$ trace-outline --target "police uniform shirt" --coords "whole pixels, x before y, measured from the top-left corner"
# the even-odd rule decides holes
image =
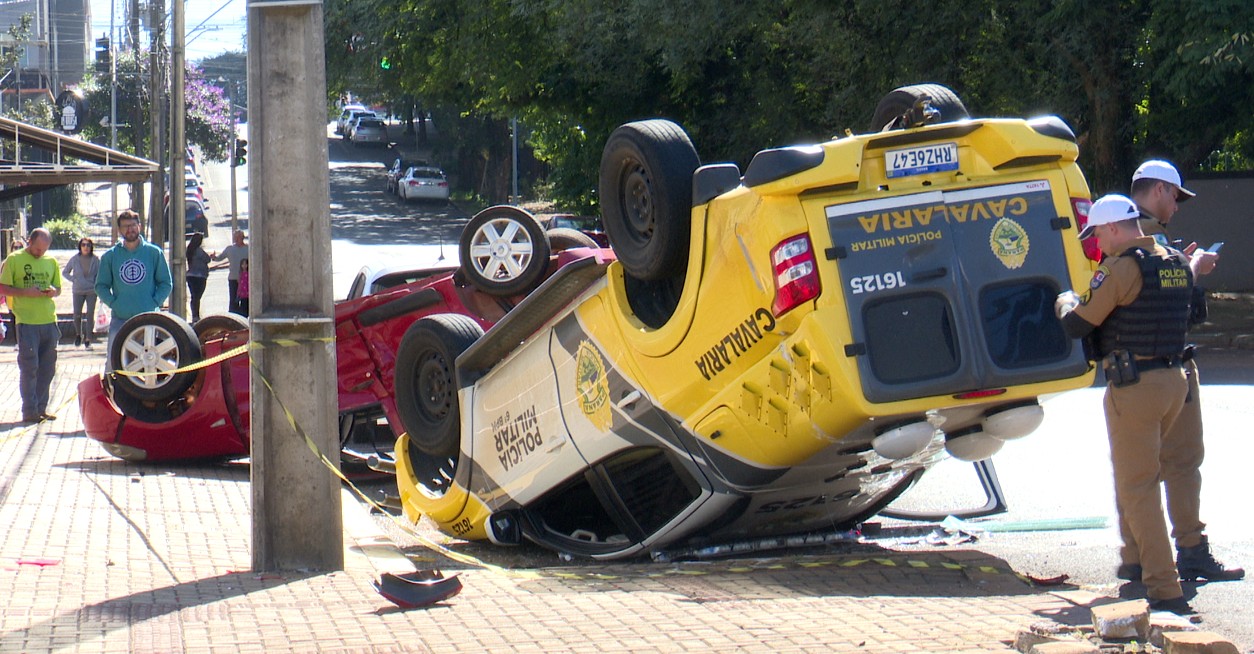
[[[1130,305],[1138,297],[1142,289],[1143,279],[1139,263],[1135,257],[1120,255],[1106,258],[1094,273],[1089,289],[1081,295],[1081,303],[1063,319],[1063,326],[1070,337],[1079,338],[1087,335],[1104,322],[1117,307]],[[1141,248],[1153,256],[1164,257],[1169,253],[1149,236],[1141,236],[1128,243],[1124,249]]]

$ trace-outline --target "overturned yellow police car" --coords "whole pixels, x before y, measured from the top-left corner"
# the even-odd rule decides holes
[[[947,455],[977,461],[1036,428],[1043,417],[1037,396],[1090,385],[1092,372],[1082,350],[1064,334],[1052,308],[1057,293],[1085,282],[1092,271],[1076,236],[1090,199],[1072,131],[1059,119],[970,119],[958,97],[940,85],[915,85],[884,96],[869,133],[759,152],[743,173],[733,164],[701,165],[687,134],[676,124],[658,119],[625,124],[611,135],[603,153],[600,186],[604,226],[613,249],[566,250],[567,260],[486,333],[465,316],[439,315],[416,321],[402,343],[396,366],[397,405],[407,434],[397,442],[397,474],[404,513],[413,521],[428,515],[449,535],[508,544],[526,540],[576,555],[609,559],[686,546],[825,530],[851,525],[878,512]],[[531,251],[527,234],[542,236],[517,209],[501,212],[502,253]]]

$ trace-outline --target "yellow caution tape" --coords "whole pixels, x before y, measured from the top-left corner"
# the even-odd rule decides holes
[[[283,413],[290,426],[304,441],[308,448],[318,460],[343,482],[363,501],[391,519],[393,523],[427,547],[435,550],[446,557],[464,564],[511,576],[523,578],[540,578],[539,574],[532,571],[513,570],[485,562],[474,557],[454,551],[420,534],[409,524],[398,519],[353,484],[324,453],[300,425],[292,412],[285,405],[269,381],[262,372],[254,360],[252,366],[257,375]],[[288,345],[278,345],[283,348]]]
[[[9,442],[7,441],[15,440],[38,428],[42,421],[28,425],[23,428],[10,433],[0,439],[0,445]],[[77,397],[77,390],[75,389],[68,398],[55,408],[58,415],[63,415],[64,409],[72,403]]]
[[[123,370],[112,370],[112,374],[131,377],[151,377],[159,375],[174,375],[199,370],[231,358],[242,355],[252,349],[258,350],[270,348],[278,348],[293,347],[312,342],[334,342],[334,337],[316,337],[305,339],[276,339],[268,341],[253,341],[196,363],[170,370],[150,372],[139,372]]]

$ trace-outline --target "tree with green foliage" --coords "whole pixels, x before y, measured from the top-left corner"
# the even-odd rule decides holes
[[[686,126],[704,161],[735,161],[743,167],[758,149],[829,138],[846,130],[865,131],[877,99],[894,87],[935,81],[955,89],[975,116],[1057,114],[1074,127],[1081,147],[1081,163],[1096,193],[1124,189],[1136,162],[1149,156],[1166,156],[1188,172],[1226,152],[1225,166],[1247,161],[1254,121],[1247,99],[1254,90],[1249,25],[1254,24],[1254,4],[1240,0],[1053,0],[1044,6],[1015,0],[940,0],[928,4],[895,0],[852,0],[840,3],[799,0],[728,2],[720,0],[395,0],[330,0],[325,4],[329,86],[334,98],[349,90],[365,95],[411,94],[454,122],[448,153],[469,178],[484,195],[496,200],[509,169],[507,119],[517,116],[528,126],[528,144],[546,165],[554,194],[579,208],[593,203],[600,148],[613,127],[630,120],[662,115]],[[392,68],[380,72],[376,63],[386,55]]]

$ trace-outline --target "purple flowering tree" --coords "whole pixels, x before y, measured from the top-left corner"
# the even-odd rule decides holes
[[[186,107],[185,128],[187,142],[200,150],[204,158],[215,161],[224,161],[228,155],[228,141],[234,137],[233,121],[229,103],[222,89],[206,80],[201,70],[188,64],[185,76],[184,94]],[[147,51],[117,53],[117,69],[118,149],[153,159],[150,141],[152,102],[147,84],[149,78]],[[111,108],[110,84],[107,77],[94,76],[85,83],[85,96],[93,116],[85,124],[82,137],[95,143],[109,144],[110,128],[99,123],[101,117],[109,117]]]

